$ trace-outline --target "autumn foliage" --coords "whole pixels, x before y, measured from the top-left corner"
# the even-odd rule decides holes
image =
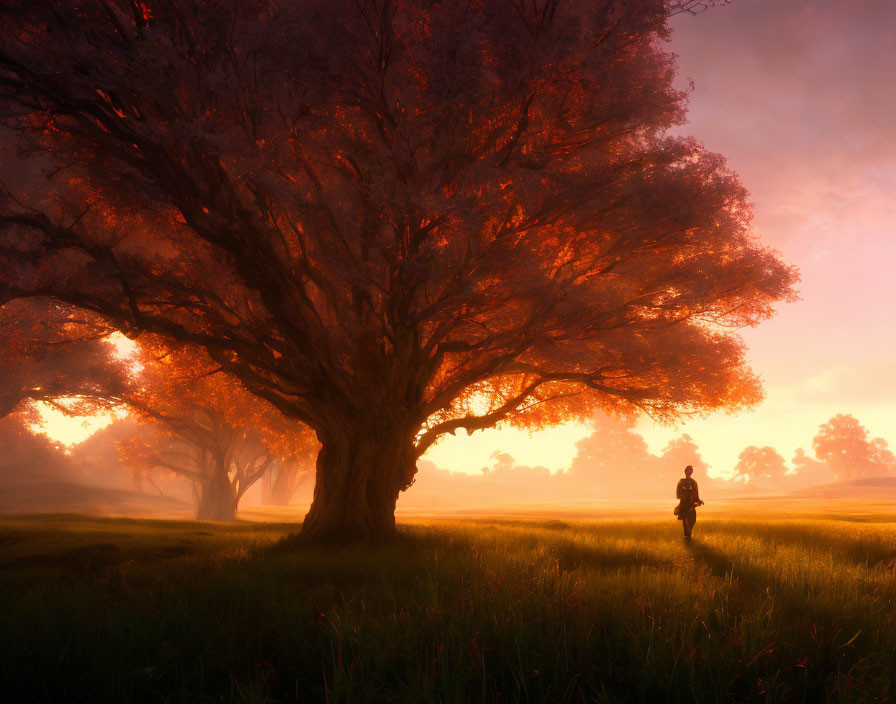
[[[127,383],[127,369],[115,353],[115,348],[104,339],[114,331],[96,317],[44,298],[10,300],[0,305],[0,419],[22,408],[25,404],[40,401],[55,403],[68,412],[86,414],[114,404]]]
[[[740,453],[737,463],[734,468],[735,472],[735,480],[763,484],[768,483],[775,484],[784,479],[787,469],[784,459],[774,448],[769,446],[759,447],[751,445],[747,447]]]
[[[666,131],[684,120],[684,94],[673,87],[674,57],[663,46],[669,7],[657,0],[585,0],[400,2],[390,0],[233,2],[89,0],[8,0],[0,10],[0,108],[18,154],[2,172],[7,188],[0,205],[0,286],[7,297],[43,292],[102,314],[124,332],[148,331],[203,347],[216,364],[283,412],[313,428],[321,442],[314,501],[303,531],[313,538],[382,538],[393,534],[395,500],[414,480],[417,458],[445,433],[482,429],[502,421],[532,427],[588,416],[596,409],[644,409],[659,418],[755,403],[762,394],[733,330],[770,317],[775,303],[791,296],[795,274],[753,236],[745,191],[721,157]]]
[[[202,349],[169,345],[157,339],[143,338],[132,362],[141,368],[123,399],[142,424],[142,431],[119,444],[123,460],[137,476],[159,471],[185,478],[193,483],[197,519],[226,521],[234,519],[240,500],[248,489],[267,473],[272,473],[282,482],[295,481],[295,471],[307,455],[317,451],[317,442],[307,427],[286,420],[280,412],[261,399],[245,391],[235,379],[224,374]]]
[[[867,430],[854,416],[847,414],[837,414],[821,426],[813,439],[812,446],[817,459],[829,465],[838,479],[848,479],[888,475],[896,471],[896,459],[883,438],[869,439]]]

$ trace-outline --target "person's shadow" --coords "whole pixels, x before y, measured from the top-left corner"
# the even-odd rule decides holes
[[[735,571],[735,561],[728,555],[721,551],[716,549],[701,541],[693,539],[685,542],[685,546],[693,556],[695,560],[707,566],[713,576],[720,577],[726,577],[730,574]]]
[[[765,572],[762,568],[739,559],[736,555],[731,555],[700,541],[692,541],[687,543],[687,547],[697,563],[701,563],[707,567],[713,576],[730,580],[737,585],[738,589],[741,593],[761,591],[777,583],[776,575]]]

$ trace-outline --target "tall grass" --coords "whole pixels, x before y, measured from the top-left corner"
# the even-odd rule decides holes
[[[293,526],[95,519],[63,516],[0,521],[0,700],[7,701],[500,702],[855,702],[896,700],[891,669],[896,661],[896,524],[831,520],[701,520],[690,545],[682,542],[677,522],[550,523],[479,520],[404,525],[402,541],[386,548],[270,550]]]

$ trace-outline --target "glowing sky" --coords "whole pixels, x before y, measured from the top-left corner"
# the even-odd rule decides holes
[[[802,272],[801,302],[782,306],[776,319],[744,333],[753,367],[763,377],[768,399],[755,411],[734,416],[722,414],[669,429],[644,421],[639,426],[655,453],[670,439],[686,431],[694,437],[713,473],[727,474],[742,449],[750,444],[775,446],[788,460],[799,445],[808,449],[818,426],[837,413],[852,413],[874,434],[896,444],[896,328],[892,322],[896,298],[896,237],[896,40],[896,4],[888,0],[735,0],[732,5],[674,19],[671,47],[679,56],[682,87],[693,81],[689,124],[683,131],[701,138],[709,149],[725,154],[753,196],[756,232]],[[568,466],[575,453],[575,442],[589,432],[582,426],[567,426],[532,435],[506,429],[445,438],[424,457],[445,468],[477,473],[495,451],[509,452],[521,463],[558,469]]]
[[[124,417],[128,414],[123,407],[112,412],[90,416],[73,416],[65,413],[52,405],[39,401],[35,406],[39,415],[39,422],[33,426],[31,430],[44,433],[55,440],[67,446],[71,446],[84,441],[93,434],[112,423],[114,419]],[[116,355],[125,360],[136,351],[136,344],[120,333],[116,332],[105,339],[116,347]],[[138,371],[141,367],[130,364],[132,371]]]

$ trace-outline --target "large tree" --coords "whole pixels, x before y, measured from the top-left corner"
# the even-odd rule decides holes
[[[149,330],[204,346],[216,361],[253,391],[316,430],[320,442],[314,500],[302,531],[312,538],[384,538],[393,534],[396,497],[414,481],[417,458],[443,434],[481,429],[505,421],[532,427],[593,413],[596,408],[642,408],[661,418],[753,403],[761,394],[738,337],[726,333],[770,317],[774,303],[789,296],[796,274],[752,235],[745,191],[720,157],[666,131],[684,119],[685,94],[673,88],[674,56],[663,47],[671,7],[658,0],[423,1],[341,0],[200,2],[196,0],[7,0],[0,8],[0,108],[19,150],[1,170],[9,189],[0,206],[0,283],[8,296],[46,292],[103,314],[125,331]]]

